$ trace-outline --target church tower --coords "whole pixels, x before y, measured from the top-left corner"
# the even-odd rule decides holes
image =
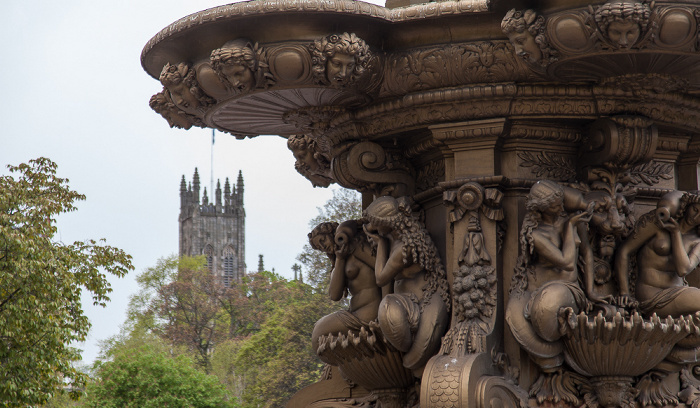
[[[214,275],[220,277],[223,283],[228,286],[235,282],[239,282],[245,274],[245,212],[243,202],[244,187],[242,172],[239,171],[238,177],[235,185],[230,185],[228,177],[224,183],[223,196],[220,183],[217,179],[217,186],[211,201],[205,187],[200,201],[200,182],[198,170],[195,168],[193,179],[188,185],[183,174],[180,186],[180,194],[181,200],[179,220],[179,254],[189,256],[206,255],[208,266]]]

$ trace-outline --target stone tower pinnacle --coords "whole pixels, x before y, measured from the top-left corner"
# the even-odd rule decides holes
[[[188,189],[186,180],[183,175],[180,185],[181,207],[179,220],[180,224],[179,231],[180,247],[179,252],[181,256],[189,256],[206,255],[213,274],[221,278],[222,282],[227,285],[240,280],[246,274],[245,259],[245,213],[242,196],[237,190],[243,191],[242,171],[238,175],[238,188],[231,189],[231,185],[227,177],[222,194],[221,184],[218,180],[215,191],[208,191],[204,186],[200,203],[200,180],[198,170],[195,168],[191,186]]]

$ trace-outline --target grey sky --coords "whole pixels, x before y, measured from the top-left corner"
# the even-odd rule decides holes
[[[85,308],[93,327],[84,348],[84,361],[90,363],[98,353],[97,342],[117,333],[119,325],[124,321],[128,297],[137,290],[134,277],[145,268],[154,265],[157,259],[178,252],[179,181],[183,174],[190,180],[195,167],[199,168],[203,186],[209,186],[211,130],[194,128],[188,131],[169,128],[165,120],[149,108],[148,99],[163,87],[141,69],[139,58],[142,48],[153,35],[174,21],[189,14],[226,3],[221,1],[199,0],[45,1],[30,2],[0,1],[0,13],[4,18],[0,30],[2,63],[0,67],[2,142],[0,153],[1,174],[6,174],[6,164],[17,164],[43,155],[57,162],[59,176],[69,178],[71,187],[87,196],[77,211],[59,219],[59,238],[65,242],[104,237],[108,244],[121,248],[132,255],[136,270],[124,279],[110,279],[114,290],[108,308],[96,308],[86,301]],[[294,160],[283,139],[275,136],[262,136],[241,141],[218,132],[214,152],[214,178],[235,178],[239,170],[243,172],[245,183],[246,233],[246,259],[248,270],[257,269],[258,254],[264,254],[266,267],[288,277],[294,276],[291,267],[306,240],[308,220],[317,214],[317,208],[333,195],[330,189],[316,189],[293,169]]]

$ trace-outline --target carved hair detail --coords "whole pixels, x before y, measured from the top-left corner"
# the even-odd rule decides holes
[[[365,71],[368,67],[372,56],[368,45],[360,38],[353,33],[345,33],[339,34],[335,34],[327,36],[319,40],[314,41],[309,47],[312,56],[313,74],[316,82],[320,84],[342,86],[349,85],[355,82]],[[333,79],[328,77],[328,61],[333,58],[336,54],[340,54],[350,56],[354,58],[354,63],[350,73],[335,85]]]
[[[520,232],[520,252],[518,257],[511,287],[511,293],[521,293],[527,289],[527,275],[535,259],[533,232],[539,225],[543,211],[559,200],[563,203],[564,195],[563,188],[556,182],[549,180],[541,180],[533,185],[526,200],[526,206],[527,212],[524,218]]]
[[[263,88],[275,82],[268,70],[268,65],[263,50],[257,44],[247,39],[239,38],[226,43],[221,47],[212,51],[210,57],[210,61],[213,69],[221,81],[231,90],[239,92],[248,92],[255,88]],[[244,71],[238,73],[236,78],[233,78],[224,71],[228,67],[232,68],[237,67],[243,67]]]
[[[177,107],[172,101],[165,90],[164,90],[152,96],[149,101],[149,106],[167,120],[171,128],[180,128],[188,130],[194,125],[199,126],[203,126],[201,120],[195,116],[188,114]]]
[[[642,31],[646,29],[649,22],[651,12],[648,5],[640,2],[620,1],[615,1],[604,4],[597,8],[595,14],[595,20],[599,27],[606,31],[609,25],[615,21],[620,22],[627,21],[639,24]]]
[[[172,95],[175,89],[183,87],[197,102],[196,104],[190,104],[190,108],[194,109],[200,106],[206,106],[215,103],[215,100],[204,93],[200,88],[196,79],[195,70],[185,63],[180,63],[176,65],[171,65],[170,63],[166,63],[163,68],[159,77],[160,81],[171,95],[171,99],[178,107],[177,101],[173,100]]]
[[[501,27],[503,33],[507,35],[516,49],[516,53],[530,62],[545,65],[556,60],[557,52],[550,47],[545,35],[545,20],[544,16],[538,16],[534,10],[530,9],[522,11],[511,9],[502,20]],[[528,44],[517,44],[514,38],[524,33],[531,37],[534,42],[530,47]]]
[[[402,243],[403,261],[405,265],[418,264],[425,270],[428,281],[421,304],[421,309],[427,304],[432,294],[439,291],[442,298],[449,310],[450,306],[449,289],[444,268],[436,248],[428,232],[412,214],[410,204],[407,198],[403,197],[397,199],[387,196],[376,198],[364,212],[364,216],[371,224],[388,227],[397,232]]]

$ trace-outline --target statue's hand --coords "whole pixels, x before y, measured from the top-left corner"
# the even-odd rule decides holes
[[[586,209],[586,210],[578,214],[572,215],[569,220],[570,223],[575,226],[579,223],[587,223],[591,220],[595,203],[591,202]]]
[[[363,225],[363,229],[368,238],[372,239],[375,243],[379,242],[380,238],[381,238],[376,229],[372,228],[368,228],[368,224],[364,224],[366,225]]]
[[[602,296],[593,291],[592,293],[588,294],[588,296],[589,300],[593,303],[598,303],[609,304],[613,302],[614,298],[612,295],[608,295]]]
[[[350,254],[350,250],[348,245],[347,244],[343,244],[336,249],[335,253],[337,258],[347,258]]]
[[[669,219],[665,221],[661,219],[657,213],[657,215],[659,221],[663,227],[663,228],[672,233],[680,230],[679,227],[679,223],[673,218],[669,218]]]
[[[638,302],[628,294],[623,294],[614,299],[617,306],[625,308],[632,307],[636,307],[638,304]]]

